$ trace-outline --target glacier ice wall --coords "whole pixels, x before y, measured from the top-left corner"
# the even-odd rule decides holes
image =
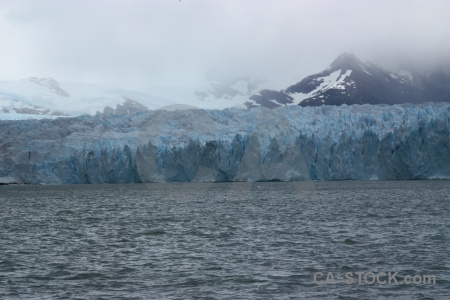
[[[0,121],[0,183],[109,183],[185,181],[209,182],[224,181],[351,180],[373,180],[450,178],[450,104],[435,104],[380,106],[361,105],[333,107],[284,107],[271,110],[263,108],[248,110],[230,109],[226,110],[151,111],[128,115],[102,115],[40,120]]]

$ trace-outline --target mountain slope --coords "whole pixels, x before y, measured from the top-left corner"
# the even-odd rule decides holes
[[[100,85],[83,83],[59,82],[51,78],[41,78],[31,77],[20,81],[0,82],[0,114],[7,119],[19,119],[23,116],[33,117],[44,116],[50,117],[61,116],[75,116],[85,114],[95,114],[99,112],[114,113],[130,113],[150,109],[156,109],[162,106],[176,103],[166,98],[146,93],[123,89],[112,88]]]
[[[53,118],[60,116],[76,116],[84,114],[109,113],[132,113],[149,109],[154,110],[164,107],[176,109],[192,106],[203,109],[248,108],[263,106],[269,108],[290,105],[311,106],[353,104],[390,104],[436,102],[450,102],[450,69],[436,69],[426,72],[403,69],[394,71],[385,69],[375,64],[362,62],[354,54],[344,53],[335,59],[328,68],[319,73],[308,76],[299,82],[279,91],[268,89],[269,82],[261,80],[253,74],[232,75],[228,74],[206,76],[206,81],[200,85],[175,86],[171,85],[147,86],[143,92],[96,84],[64,82],[59,82],[51,78],[43,78],[31,77],[23,80],[11,82],[0,82],[0,119]]]
[[[167,109],[171,110],[200,108],[205,109],[222,109],[232,107],[246,108],[244,104],[252,93],[261,88],[261,82],[250,76],[238,76],[238,77],[221,81],[208,79],[207,83],[203,85],[181,86],[164,86],[159,85],[146,87],[145,92],[131,90],[95,84],[66,82],[59,82],[51,78],[42,78],[32,77],[18,81],[0,82],[0,119],[7,119],[54,118],[58,116],[76,116],[84,114],[94,115],[98,113],[119,114],[148,110]]]
[[[365,63],[359,60],[354,54],[344,53],[335,59],[329,67],[321,72],[307,77],[283,91],[262,90],[259,94],[250,96],[250,101],[246,102],[247,107],[262,106],[273,108],[284,105],[317,106],[323,105],[382,104],[418,103],[431,102],[450,102],[450,74],[442,69],[427,73],[422,73],[403,70],[397,71],[390,71],[371,63]]]

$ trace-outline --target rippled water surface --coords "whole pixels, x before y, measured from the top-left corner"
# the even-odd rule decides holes
[[[365,298],[450,299],[450,181],[417,181],[367,182],[334,182],[175,184],[34,186],[0,186],[0,298],[97,299],[271,299],[322,298],[360,299]],[[397,281],[408,275],[436,275],[436,284],[375,284],[358,283],[358,272],[398,272]],[[315,272],[324,273],[319,279],[324,281],[330,271],[336,277],[352,271],[354,280],[352,284],[337,280],[332,284],[318,284],[313,281]]]

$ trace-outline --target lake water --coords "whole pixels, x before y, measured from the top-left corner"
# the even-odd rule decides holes
[[[0,299],[7,299],[255,299],[288,299],[321,298],[362,299],[367,298],[450,299],[450,181],[332,182],[309,182],[181,184],[27,186],[0,186]],[[423,275],[436,276],[436,284],[405,284],[405,275],[419,281]],[[341,280],[347,273],[352,273],[353,283]],[[388,271],[397,280],[389,284]],[[379,281],[371,282],[380,272]]]

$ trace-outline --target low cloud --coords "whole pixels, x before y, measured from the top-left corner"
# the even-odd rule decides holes
[[[324,69],[336,56],[345,51],[353,52],[363,60],[400,61],[435,63],[450,61],[450,32],[450,1],[428,0],[424,1],[404,0],[395,1],[319,0],[312,1],[211,0],[109,1],[65,0],[27,0],[17,1],[1,0],[0,5],[0,66],[0,80],[20,79],[31,76],[50,77],[60,80],[110,83],[141,88],[159,84],[190,85],[201,84],[212,74],[223,77],[249,74],[273,82],[274,88],[281,88],[293,83],[310,74]]]

